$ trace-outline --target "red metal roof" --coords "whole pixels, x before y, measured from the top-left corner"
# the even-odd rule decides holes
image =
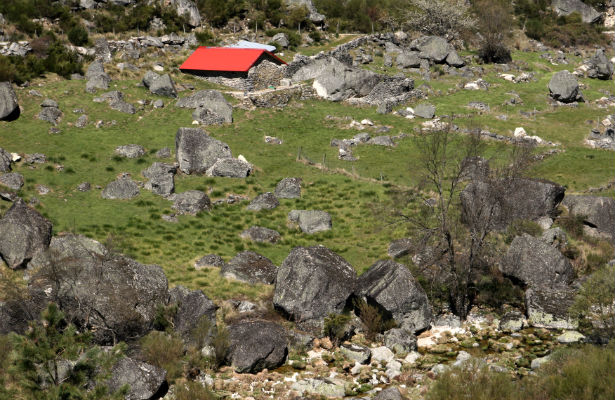
[[[226,71],[245,72],[249,70],[263,54],[285,64],[285,62],[273,54],[265,50],[261,49],[227,48],[219,47],[198,47],[180,67],[180,70]]]

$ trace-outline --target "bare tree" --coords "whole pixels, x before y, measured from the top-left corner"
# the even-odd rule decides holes
[[[439,284],[445,285],[451,310],[464,320],[467,316],[477,292],[476,283],[482,274],[488,273],[489,265],[493,263],[493,253],[488,238],[494,227],[494,217],[502,215],[502,203],[512,180],[521,175],[528,164],[532,148],[512,146],[510,156],[512,161],[491,168],[488,161],[481,157],[484,146],[479,131],[466,136],[457,135],[447,128],[419,136],[415,140],[423,175],[424,184],[421,191],[405,192],[409,196],[406,201],[421,204],[418,209],[395,209],[394,217],[409,222],[417,247],[416,251],[422,258],[419,263]],[[465,188],[465,194],[473,198],[472,207],[461,209],[460,196]],[[480,185],[465,185],[468,179],[479,181]],[[425,199],[425,194],[431,195],[429,199]],[[478,193],[467,193],[474,190]]]

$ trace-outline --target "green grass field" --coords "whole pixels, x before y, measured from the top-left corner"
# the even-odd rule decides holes
[[[317,100],[290,103],[285,109],[234,110],[234,124],[205,128],[210,135],[229,144],[235,157],[241,154],[257,167],[254,175],[246,179],[215,178],[181,175],[176,176],[176,193],[191,189],[206,190],[214,201],[230,193],[253,196],[274,189],[277,182],[284,177],[297,176],[303,178],[303,197],[299,200],[281,200],[281,206],[271,212],[245,212],[246,203],[218,206],[195,217],[180,216],[177,225],[160,220],[162,214],[171,212],[171,202],[144,190],[131,201],[103,200],[96,186],[103,187],[122,172],[129,172],[135,180],[146,181],[139,173],[157,160],[153,154],[165,145],[174,150],[175,133],[179,127],[192,126],[191,110],[175,108],[174,100],[164,99],[166,108],[154,110],[150,104],[140,107],[134,116],[110,110],[107,104],[91,102],[96,95],[85,93],[85,81],[69,81],[50,77],[35,81],[31,88],[16,90],[24,113],[15,123],[0,122],[0,148],[22,154],[38,152],[46,154],[48,163],[29,166],[19,162],[14,169],[25,177],[26,183],[19,194],[27,200],[35,196],[41,201],[37,208],[54,223],[54,233],[70,231],[108,242],[143,263],[162,265],[172,285],[179,284],[201,289],[214,298],[248,297],[253,298],[270,294],[270,288],[254,287],[221,279],[216,269],[195,271],[193,261],[206,254],[217,253],[227,261],[239,251],[250,249],[259,252],[279,265],[293,246],[322,244],[342,255],[361,273],[379,258],[386,258],[389,241],[404,236],[407,227],[402,224],[387,226],[372,211],[373,205],[386,200],[386,191],[392,185],[415,187],[421,179],[417,150],[411,138],[402,139],[395,148],[361,145],[352,151],[360,160],[351,163],[337,159],[337,148],[329,146],[332,138],[350,138],[359,132],[345,127],[349,122],[327,119],[327,115],[357,119],[370,118],[376,125],[390,126],[388,135],[413,134],[422,121],[405,119],[396,115],[378,115],[374,107],[363,108]],[[588,149],[583,143],[591,128],[610,112],[592,103],[597,99],[615,91],[611,82],[583,79],[585,102],[577,107],[552,107],[547,104],[547,85],[552,72],[575,65],[553,66],[533,53],[515,52],[513,58],[535,73],[535,82],[514,84],[499,78],[494,66],[485,66],[485,80],[491,84],[490,90],[477,92],[458,89],[467,79],[447,75],[425,83],[416,75],[416,86],[426,83],[436,92],[427,101],[437,106],[437,115],[457,115],[453,122],[461,126],[478,126],[509,136],[520,125],[530,134],[559,143],[564,152],[549,157],[535,167],[531,175],[556,181],[574,193],[605,184],[614,178],[615,152]],[[306,235],[287,225],[287,213],[293,209],[322,209],[333,215],[333,229],[325,233]],[[49,134],[50,124],[36,119],[42,98],[27,94],[32,87],[58,102],[64,114],[57,134]],[[116,74],[111,89],[123,91],[126,101],[136,105],[139,99],[154,100],[158,98],[137,85],[138,78],[129,74]],[[260,225],[280,231],[283,240],[275,245],[246,242],[239,237],[240,232],[253,225]],[[114,157],[115,146],[132,143],[143,145],[149,153],[135,161]],[[178,56],[167,62],[177,83],[191,83],[197,89],[212,88],[210,84],[173,71],[182,57]],[[470,101],[482,101],[490,106],[490,111],[480,115],[466,107]],[[79,115],[72,111],[83,108],[91,121],[81,130],[73,126]],[[522,99],[524,104],[515,106],[502,105],[515,91]],[[497,156],[502,152],[502,144],[488,143],[487,156]],[[280,146],[264,144],[264,135],[280,137],[284,143]],[[94,188],[85,194],[76,190],[77,184],[89,181]],[[45,196],[37,194],[36,184],[48,185],[53,191]],[[377,56],[372,69],[381,69],[382,58]],[[526,118],[521,112],[538,111],[534,117]],[[3,213],[11,203],[1,202],[0,209]],[[106,121],[102,128],[94,128],[97,120]],[[326,165],[325,169],[310,164],[307,160]],[[56,172],[55,164],[64,165],[63,172]],[[507,114],[506,121],[495,118]]]

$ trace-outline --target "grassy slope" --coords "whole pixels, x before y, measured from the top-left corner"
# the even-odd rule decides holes
[[[270,288],[253,287],[221,279],[216,270],[196,271],[191,265],[196,258],[209,253],[218,253],[228,260],[238,251],[252,249],[270,258],[279,265],[293,246],[321,243],[342,255],[361,272],[377,259],[385,257],[389,241],[404,234],[404,226],[384,227],[369,209],[371,204],[385,198],[386,185],[333,172],[340,167],[364,178],[384,179],[394,184],[413,186],[420,180],[416,151],[410,139],[403,139],[397,147],[359,146],[353,152],[361,158],[354,164],[337,160],[337,150],[329,145],[331,138],[349,138],[359,132],[343,127],[346,123],[324,119],[328,115],[371,120],[392,127],[390,134],[411,133],[421,123],[392,115],[377,115],[374,108],[360,108],[316,100],[292,104],[282,110],[235,110],[233,125],[207,128],[211,135],[230,144],[234,156],[242,154],[259,168],[253,176],[245,180],[180,175],[176,177],[176,192],[192,189],[209,190],[213,200],[234,193],[251,196],[273,190],[277,181],[288,176],[299,176],[305,180],[302,200],[281,200],[281,206],[271,212],[250,213],[244,210],[246,203],[221,206],[195,217],[180,217],[177,225],[160,220],[160,215],[171,211],[169,202],[144,190],[131,201],[102,200],[98,188],[84,194],[74,190],[84,180],[103,187],[121,172],[130,172],[134,179],[143,180],[139,172],[154,162],[153,152],[165,146],[173,149],[176,129],[191,124],[191,110],[178,109],[165,99],[166,107],[160,111],[144,105],[134,116],[109,110],[107,105],[92,102],[93,95],[84,92],[85,81],[66,81],[51,78],[35,82],[37,90],[58,101],[64,113],[59,134],[48,134],[49,124],[35,118],[42,99],[28,94],[28,89],[17,90],[24,112],[18,121],[10,123],[0,122],[0,147],[22,153],[44,152],[52,162],[31,167],[20,164],[16,168],[27,180],[21,194],[26,198],[36,196],[42,201],[38,208],[53,221],[55,232],[73,231],[104,241],[111,237],[114,244],[140,261],[162,265],[172,283],[201,289],[214,298],[227,298],[242,295],[253,298],[270,292]],[[536,167],[534,175],[558,181],[574,192],[607,183],[612,178],[615,153],[585,148],[582,143],[593,123],[605,117],[609,111],[599,109],[590,102],[575,108],[552,108],[547,104],[546,87],[552,71],[572,66],[551,66],[534,54],[517,52],[513,59],[525,62],[535,72],[537,81],[525,84],[506,83],[490,66],[484,79],[493,84],[488,92],[471,92],[455,88],[467,79],[445,76],[428,83],[437,93],[428,100],[437,106],[437,114],[467,115],[456,120],[458,125],[479,124],[499,133],[511,135],[515,127],[523,126],[528,132],[562,144],[565,152],[549,158]],[[333,231],[307,236],[286,225],[286,214],[292,209],[324,209],[333,215]],[[275,245],[258,245],[240,240],[239,233],[254,224],[279,230],[284,240]],[[126,75],[120,80],[114,80],[113,88],[124,92],[127,101],[136,105],[137,99],[156,99],[137,85],[135,76]],[[131,143],[142,144],[150,153],[139,160],[119,160],[112,157],[115,146]],[[593,101],[611,89],[610,83],[584,79],[586,99]],[[71,126],[79,115],[71,111],[82,107],[90,117],[90,124],[82,130]],[[325,158],[329,173],[296,161],[299,147],[303,156],[319,163]],[[492,111],[482,115],[466,108],[467,102],[479,100],[489,104]],[[525,104],[513,107],[501,105],[513,90],[521,96]],[[175,73],[175,81],[189,83],[201,89],[212,85]],[[285,141],[282,146],[265,145],[263,135],[277,136]],[[41,197],[36,192],[36,183],[52,187],[52,193]],[[115,125],[96,129],[93,124],[96,120],[116,121]],[[539,110],[537,117],[525,118],[519,112]],[[498,154],[501,148],[492,144],[488,149],[488,154]],[[64,172],[55,172],[53,162],[64,165]],[[176,66],[180,56],[167,61],[167,67]],[[509,115],[506,121],[495,119],[500,113]],[[378,56],[372,69],[382,64]],[[0,209],[6,210],[10,204],[2,202]]]

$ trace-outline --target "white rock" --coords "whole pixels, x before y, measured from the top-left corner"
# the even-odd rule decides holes
[[[11,157],[13,162],[17,162],[21,160],[21,156],[19,154],[15,153],[11,153]]]
[[[159,65],[154,65],[153,67],[154,71],[158,72],[162,72],[164,71],[164,67],[163,67]]]
[[[359,363],[355,361],[355,365],[350,369],[350,373],[353,375],[359,375],[361,371],[362,367],[363,366]]]
[[[544,357],[533,359],[530,366],[532,370],[539,368],[541,365],[549,361],[550,356],[546,356]]]
[[[586,337],[577,331],[567,331],[558,336],[557,338],[557,342],[565,344],[576,343],[585,338]]]
[[[402,365],[399,361],[393,360],[387,363],[387,369],[385,372],[386,376],[391,380],[400,375],[401,375],[401,369]]]
[[[246,163],[250,164],[244,156],[240,154],[241,155],[238,155],[237,159]]]
[[[602,121],[602,125],[606,127],[610,127],[612,125],[612,121],[609,119],[607,118]]]
[[[192,125],[199,125],[199,122],[197,120],[193,120],[192,123]]]
[[[372,348],[371,350],[372,356],[372,360],[378,361],[379,362],[386,361],[387,363],[393,360],[394,358],[394,353],[388,348],[384,346],[379,346],[381,347]]]
[[[511,74],[500,74],[499,76],[504,79],[508,81],[513,82],[515,81],[515,76]]]
[[[480,90],[480,89],[479,85],[475,82],[468,82],[464,87],[464,89],[469,90]]]
[[[519,138],[521,138],[527,136],[527,134],[524,128],[522,127],[516,127],[514,133],[514,137]]]
[[[367,119],[363,119],[361,122],[362,126],[363,125],[373,126],[374,124],[371,120]]]
[[[543,230],[549,229],[553,225],[553,221],[550,217],[546,216],[542,216],[544,217],[541,217],[535,221]]]
[[[411,351],[413,352],[408,353],[404,360],[405,363],[412,364],[416,363],[416,362],[421,356],[421,354],[415,351]]]

